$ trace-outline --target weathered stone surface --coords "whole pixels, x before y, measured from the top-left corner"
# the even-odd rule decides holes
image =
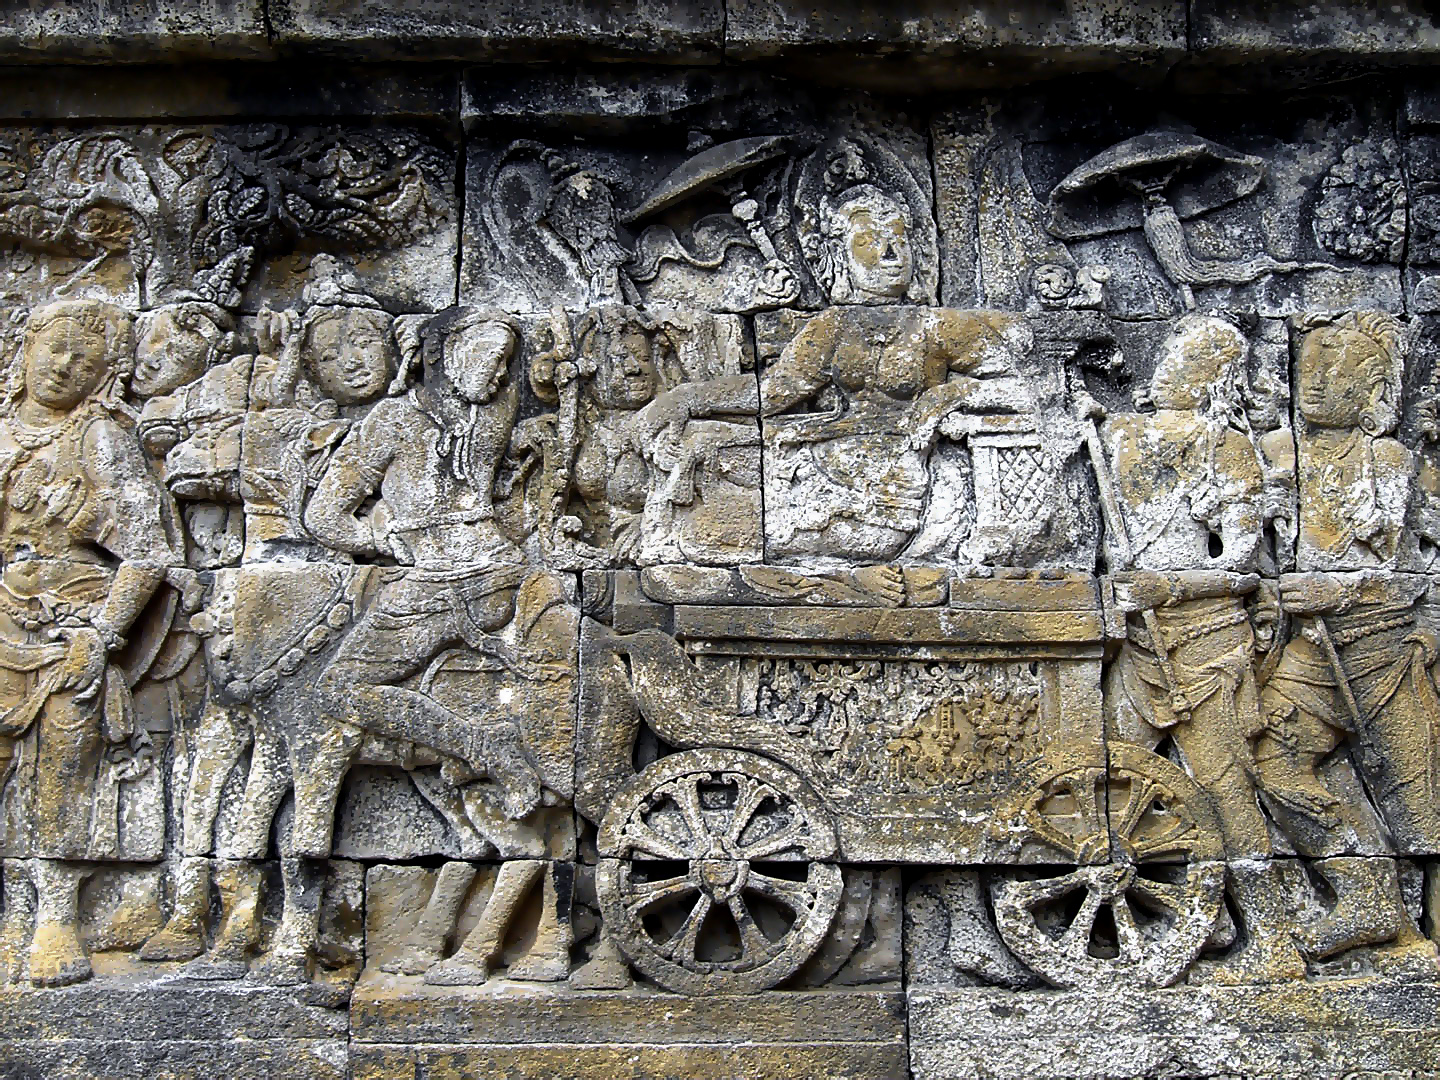
[[[905,3],[881,10],[850,7],[818,8],[789,0],[733,0],[727,5],[726,56],[741,61],[779,61],[825,80],[843,63],[853,75],[890,88],[997,86],[1015,82],[1041,73],[1107,70],[1125,65],[1132,76],[1139,65],[1165,65],[1185,53],[1187,24],[1185,5],[1171,2],[1137,5],[1091,2],[986,3],[955,11],[921,3]]]
[[[137,121],[173,122],[189,117],[209,119],[283,114],[292,117],[382,116],[393,118],[453,118],[457,108],[459,75],[458,71],[402,65],[357,69],[354,64],[317,61],[311,65],[288,65],[278,71],[271,65],[219,62],[201,67],[78,65],[47,69],[44,79],[37,79],[34,67],[0,66],[0,118],[18,122],[126,119]]]
[[[168,0],[146,0],[121,6],[93,3],[57,6],[10,5],[0,35],[0,52],[9,62],[53,62],[59,61],[172,63],[189,60],[263,59],[271,56],[262,0],[200,0],[177,4]]]
[[[449,992],[421,985],[418,978],[387,976],[359,987],[353,1006],[355,1076],[412,1076],[425,1071],[464,1074],[510,1071],[518,1075],[594,1077],[636,1075],[796,1077],[818,1075],[858,1078],[904,1076],[906,1068],[903,997],[897,992],[848,990],[786,992],[765,997],[689,997],[641,991],[589,992],[543,989],[521,994],[512,983]],[[484,1035],[457,1045],[453,1034],[463,1029]],[[655,1025],[655,1016],[666,1016],[664,1026]]]
[[[84,985],[49,991],[3,987],[0,994],[7,1020],[5,1038],[0,1044],[0,1066],[17,1076],[72,1077],[125,1077],[140,1074],[181,1078],[212,1076],[216,1070],[239,1077],[344,1077],[347,1069],[348,1021],[330,1002],[310,1003],[301,989],[250,982],[180,979],[173,967],[158,975],[153,966],[109,952],[96,956],[96,979]]]
[[[1370,65],[1416,59],[1431,55],[1440,47],[1440,28],[1433,14],[1421,4],[1401,2],[1365,12],[1351,9],[1327,10],[1321,18],[1316,10],[1299,3],[1259,4],[1220,0],[1196,0],[1190,6],[1190,50],[1195,60],[1238,61],[1258,56],[1270,59],[1351,57]]]
[[[553,59],[566,54],[593,59],[649,58],[677,63],[716,62],[719,58],[725,13],[719,0],[693,0],[677,6],[642,0],[621,5],[574,0],[542,6],[511,0],[495,0],[479,5],[448,0],[432,0],[401,8],[379,3],[356,4],[325,0],[277,0],[268,9],[278,49],[407,59],[450,60],[520,60]]]
[[[987,989],[910,992],[908,1011],[913,1074],[928,1077],[966,1077],[982,1073],[998,1077],[1097,1078],[1118,1075],[1249,1075],[1273,1077],[1424,1075],[1436,1058],[1435,984],[1372,979],[1246,987],[1219,987],[1031,995]]]

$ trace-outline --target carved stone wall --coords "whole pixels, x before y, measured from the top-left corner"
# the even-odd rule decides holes
[[[1440,1075],[1440,84],[1430,73],[1440,26],[1416,4],[1366,14],[1274,5],[1049,3],[833,14],[791,3],[394,5],[231,0],[8,13],[0,42],[0,265],[0,1077],[1358,1077]]]

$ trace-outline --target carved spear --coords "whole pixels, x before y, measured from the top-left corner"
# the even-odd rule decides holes
[[[1095,471],[1105,529],[1105,541],[1112,570],[1133,568],[1135,556],[1125,525],[1108,462],[1094,416],[1086,416],[1083,422],[1085,430],[1085,443]],[[1152,641],[1153,649],[1168,691],[1173,711],[1182,716],[1189,713],[1190,707],[1181,687],[1157,616],[1153,608],[1145,607],[1141,613],[1143,623]]]

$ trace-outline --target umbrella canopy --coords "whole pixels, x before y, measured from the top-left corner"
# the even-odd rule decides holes
[[[1244,154],[1195,135],[1173,132],[1156,132],[1136,136],[1108,148],[1074,169],[1052,191],[1047,204],[1049,232],[1063,240],[1077,240],[1143,226],[1143,207],[1135,186],[1160,187],[1180,219],[1187,219],[1235,201],[1256,190],[1264,177],[1264,163],[1259,157]]]
[[[626,223],[640,220],[754,166],[781,156],[789,149],[790,140],[788,136],[776,135],[745,138],[718,144],[691,157],[664,178],[642,205],[626,217]]]

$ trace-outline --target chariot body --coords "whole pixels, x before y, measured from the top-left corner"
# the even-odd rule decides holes
[[[1223,843],[1209,799],[1177,765],[1143,747],[1106,739],[1101,707],[1101,664],[1125,630],[1102,577],[1046,572],[966,579],[937,570],[888,568],[889,600],[877,604],[862,572],[818,578],[760,565],[727,571],[664,567],[587,578],[583,659],[600,677],[582,680],[576,803],[598,826],[597,892],[608,930],[635,967],[666,988],[687,993],[748,992],[772,987],[793,976],[833,933],[855,933],[845,868],[902,864],[986,866],[995,928],[1014,956],[1052,985],[1081,986],[1123,974],[1155,986],[1177,979],[1222,922]],[[719,947],[708,940],[715,925],[725,926]]]

